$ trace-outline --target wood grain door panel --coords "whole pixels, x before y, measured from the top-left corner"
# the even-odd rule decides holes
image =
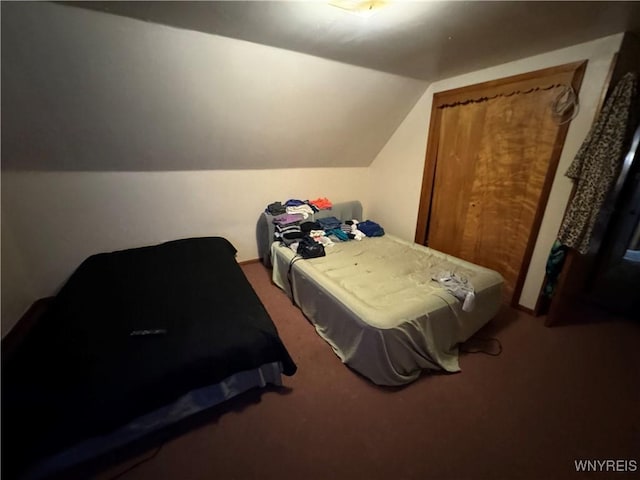
[[[431,119],[437,123],[429,142],[421,202],[421,213],[428,206],[428,221],[419,221],[418,226],[428,224],[425,240],[430,247],[500,272],[505,278],[504,300],[509,303],[516,303],[524,279],[544,208],[566,133],[566,127],[552,113],[552,104],[561,92],[564,85],[571,84],[578,90],[581,78],[576,72],[585,65],[574,64],[572,69],[565,66],[545,71],[539,88],[535,86],[535,76],[518,77],[515,83],[503,88],[493,82],[490,86],[493,94],[484,96],[478,86],[472,87],[474,99],[467,98],[464,91],[444,92],[448,104],[434,106]],[[432,179],[426,176],[431,171]]]
[[[471,205],[470,199],[476,174],[476,169],[479,165],[477,159],[483,129],[478,127],[484,124],[486,109],[484,105],[478,104],[467,108],[453,108],[442,113],[439,144],[444,147],[439,151],[434,193],[433,206],[428,245],[435,249],[458,256],[464,245],[463,237],[469,217]]]

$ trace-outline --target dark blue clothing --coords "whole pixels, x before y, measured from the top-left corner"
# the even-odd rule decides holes
[[[331,217],[321,218],[316,220],[322,227],[324,230],[339,229],[341,224],[341,221],[335,217]]]
[[[296,199],[290,199],[285,202],[285,207],[296,206],[304,205],[305,203],[304,201]]]
[[[366,220],[357,224],[357,229],[369,237],[383,236],[385,233],[383,228],[378,224],[370,220]]]

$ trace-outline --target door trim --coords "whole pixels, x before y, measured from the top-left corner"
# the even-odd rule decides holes
[[[427,244],[436,169],[442,109],[447,106],[485,100],[500,95],[508,95],[540,89],[550,88],[556,85],[569,83],[575,91],[579,92],[587,64],[586,60],[561,65],[440,92],[434,92],[430,121],[416,228],[415,242],[423,245]],[[533,251],[547,204],[549,195],[570,123],[566,122],[559,127],[555,140],[549,165],[538,202],[529,238],[524,253],[523,260],[514,289],[511,305],[518,306],[521,293],[529,268]]]

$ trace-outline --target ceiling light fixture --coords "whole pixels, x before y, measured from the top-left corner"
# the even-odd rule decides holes
[[[341,9],[348,13],[366,18],[378,12],[381,8],[389,3],[388,1],[376,0],[332,0],[328,2],[330,5]]]

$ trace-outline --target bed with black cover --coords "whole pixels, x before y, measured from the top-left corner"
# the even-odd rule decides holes
[[[40,477],[96,455],[211,406],[252,387],[281,383],[280,374],[291,375],[297,370],[280,338],[274,324],[235,260],[236,249],[223,237],[180,239],[159,245],[94,255],[85,260],[67,281],[42,319],[9,361],[4,361],[2,369],[2,455],[3,477]]]

